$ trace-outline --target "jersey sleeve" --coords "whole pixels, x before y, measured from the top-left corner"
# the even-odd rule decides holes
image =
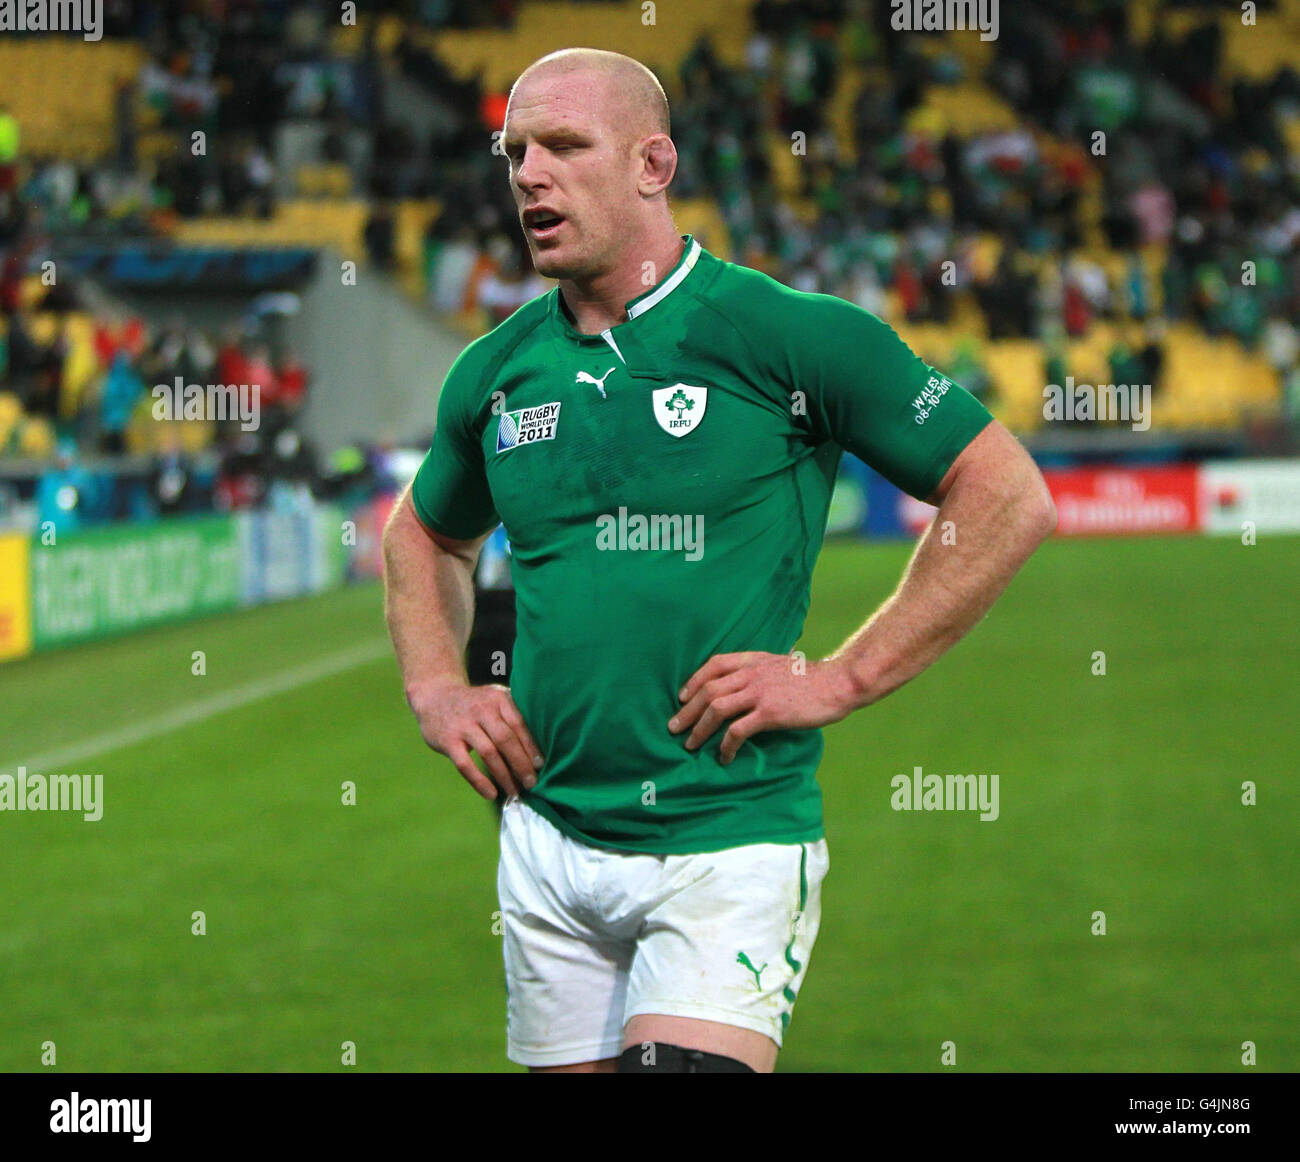
[[[786,338],[791,390],[802,390],[813,432],[853,453],[905,492],[922,501],[931,496],[960,452],[993,418],[974,396],[920,359],[884,321],[850,302],[827,295],[792,294],[791,309],[780,331]]]
[[[453,539],[470,541],[491,531],[499,522],[488,484],[481,442],[474,419],[474,401],[482,397],[478,361],[472,357],[472,345],[460,354],[448,373],[439,398],[436,426],[431,447],[414,477],[411,496],[416,515],[427,528]]]

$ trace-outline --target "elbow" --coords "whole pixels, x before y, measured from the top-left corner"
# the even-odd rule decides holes
[[[1041,520],[1039,535],[1040,543],[1049,539],[1056,530],[1058,525],[1058,516],[1055,504],[1049,495],[1046,501]]]
[[[1050,490],[1040,473],[1036,498],[1032,507],[1033,517],[1033,525],[1037,540],[1040,544],[1051,536],[1055,531],[1058,523],[1058,513]]]

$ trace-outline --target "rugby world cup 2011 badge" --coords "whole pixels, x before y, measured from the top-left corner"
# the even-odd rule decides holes
[[[652,390],[653,414],[660,427],[674,437],[682,437],[698,426],[704,415],[707,407],[707,388],[678,383],[668,387]]]
[[[554,402],[539,406],[501,413],[499,417],[496,452],[500,453],[524,445],[555,438],[561,404]]]

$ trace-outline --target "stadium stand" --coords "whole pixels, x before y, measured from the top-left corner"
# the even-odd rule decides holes
[[[1230,5],[1092,0],[1002,8],[1000,36],[891,33],[888,6],[852,1],[715,0],[658,22],[643,54],[667,85],[681,163],[673,199],[679,225],[721,256],[750,264],[798,288],[843,296],[881,315],[923,356],[977,392],[1012,430],[1031,438],[1044,427],[1043,387],[1069,375],[1077,382],[1151,382],[1154,432],[1167,439],[1234,433],[1267,446],[1292,446],[1300,402],[1300,199],[1296,187],[1300,144],[1300,0],[1261,3],[1254,28]],[[543,52],[570,44],[627,48],[627,27],[643,20],[638,3],[453,3],[422,21],[404,4],[373,5],[344,27],[330,5],[144,1],[112,5],[104,42],[33,36],[0,42],[0,458],[51,459],[69,449],[163,455],[144,418],[149,377],[207,365],[226,341],[183,322],[149,328],[111,304],[91,305],[71,279],[49,284],[45,266],[73,241],[138,239],[191,248],[331,247],[392,277],[441,324],[472,338],[546,284],[532,276],[502,167],[491,146],[512,77]],[[210,423],[180,431],[186,453],[225,445]],[[268,341],[253,334],[241,350],[247,360]],[[272,357],[298,370],[293,353]]]

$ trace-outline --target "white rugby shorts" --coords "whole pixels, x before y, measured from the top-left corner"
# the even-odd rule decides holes
[[[515,797],[503,806],[498,887],[503,926],[509,1060],[527,1066],[555,1066],[616,1057],[622,1052],[624,1026],[634,1014],[660,1014],[716,1021],[762,1033],[781,1045],[819,928],[821,885],[830,865],[826,841],[790,844],[758,843],[705,854],[655,855],[604,850],[576,841]]]

